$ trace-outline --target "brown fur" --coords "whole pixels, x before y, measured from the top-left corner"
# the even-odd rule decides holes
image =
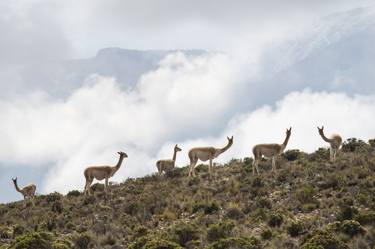
[[[259,144],[254,146],[252,151],[253,151],[254,158],[253,167],[253,174],[255,174],[255,169],[259,175],[259,172],[258,165],[261,158],[264,156],[268,158],[272,158],[272,171],[276,171],[276,157],[282,153],[286,147],[288,142],[291,135],[291,126],[286,132],[286,137],[283,143],[281,144]]]
[[[191,175],[195,177],[195,171],[194,169],[198,161],[198,160],[205,161],[209,160],[209,173],[211,173],[212,163],[213,159],[216,158],[230,148],[233,143],[233,135],[231,138],[227,137],[228,142],[226,146],[222,148],[206,147],[199,147],[193,148],[189,151],[188,155],[190,160],[189,174],[189,178]]]
[[[157,161],[156,164],[158,170],[158,174],[160,175],[164,172],[166,172],[170,171],[175,167],[175,163],[177,154],[177,152],[181,151],[181,150],[176,143],[174,150],[174,151],[172,159],[168,159],[160,160]]]
[[[317,127],[318,129],[319,134],[322,138],[325,141],[330,144],[330,162],[331,160],[334,164],[336,157],[336,155],[338,152],[342,143],[342,138],[340,135],[336,134],[331,135],[330,138],[327,138],[324,133],[324,126],[322,126],[322,128]]]
[[[28,199],[33,199],[35,195],[36,189],[36,185],[32,184],[29,184],[23,187],[24,188],[19,188],[17,182],[17,178],[12,179],[12,180],[15,186],[16,190],[22,194],[25,200]]]
[[[87,168],[84,170],[84,174],[86,181],[84,189],[84,194],[90,194],[90,186],[94,179],[101,180],[105,179],[105,190],[107,189],[108,185],[108,179],[114,175],[118,170],[120,167],[122,163],[123,159],[128,157],[126,153],[122,152],[118,152],[119,156],[119,158],[118,163],[114,166],[113,167],[109,166],[91,166]]]

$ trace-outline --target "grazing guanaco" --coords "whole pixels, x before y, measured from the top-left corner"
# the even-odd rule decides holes
[[[23,195],[24,199],[24,200],[29,199],[33,199],[35,195],[36,189],[36,185],[32,184],[29,184],[23,187],[24,188],[19,188],[18,184],[17,183],[17,176],[16,178],[12,178],[12,180],[17,191]]]
[[[90,193],[90,186],[94,179],[101,180],[105,179],[105,185],[104,187],[106,192],[108,185],[108,179],[114,175],[119,169],[122,163],[123,159],[128,157],[126,153],[122,152],[117,152],[119,155],[119,159],[116,165],[112,167],[110,166],[91,166],[87,168],[84,170],[84,174],[86,181],[85,187],[84,190],[84,194],[88,193],[89,195]]]
[[[166,172],[170,171],[175,167],[175,163],[177,154],[177,152],[181,151],[177,144],[174,147],[174,151],[172,159],[168,159],[158,160],[156,163],[157,168],[158,170],[158,174],[161,175],[164,170],[165,174]]]
[[[291,126],[290,128],[286,130],[286,137],[283,143],[281,144],[259,144],[254,146],[253,149],[254,158],[253,167],[253,174],[255,174],[255,169],[257,172],[258,175],[259,173],[258,164],[260,160],[262,157],[262,155],[268,158],[272,158],[272,171],[276,171],[276,157],[282,153],[285,149],[288,143],[289,139],[291,135],[291,128],[292,130]]]
[[[336,134],[331,135],[330,138],[327,138],[324,133],[324,126],[322,126],[322,128],[317,127],[319,132],[319,134],[322,138],[322,139],[330,144],[330,161],[334,163],[336,158],[336,155],[342,143],[342,138],[340,135]]]
[[[189,174],[189,178],[191,176],[195,176],[195,167],[196,165],[198,160],[205,161],[209,160],[209,172],[211,175],[212,162],[214,158],[216,158],[230,148],[233,143],[233,135],[231,138],[227,137],[228,142],[226,146],[222,148],[206,147],[199,147],[193,148],[189,151],[188,155],[190,160]]]

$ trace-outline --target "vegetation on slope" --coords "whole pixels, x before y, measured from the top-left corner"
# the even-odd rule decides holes
[[[35,207],[30,204],[23,209],[23,201],[0,205],[0,248],[31,249],[103,248],[158,249],[199,248],[211,249],[262,248],[342,249],[351,248],[375,248],[375,141],[371,140],[367,143],[351,138],[344,145],[335,164],[328,163],[329,151],[325,149],[320,149],[310,155],[296,150],[286,151],[277,162],[277,173],[271,173],[271,162],[263,160],[258,167],[262,173],[258,176],[252,174],[252,158],[235,159],[222,166],[214,167],[213,174],[209,176],[205,165],[198,166],[198,177],[189,179],[187,175],[187,168],[178,168],[161,177],[154,175],[136,179],[128,179],[122,184],[112,185],[107,196],[103,191],[103,184],[92,185],[94,196],[84,196],[78,191],[71,191],[65,196],[55,193],[35,197]]]

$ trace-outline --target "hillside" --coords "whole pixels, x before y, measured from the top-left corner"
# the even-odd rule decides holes
[[[262,161],[259,166],[261,173],[258,177],[252,174],[252,158],[234,159],[226,164],[214,167],[214,172],[210,178],[205,165],[198,166],[198,177],[191,179],[187,178],[187,167],[179,168],[161,177],[154,175],[136,179],[127,179],[124,183],[112,185],[106,197],[103,191],[103,185],[97,184],[93,185],[94,195],[86,198],[78,191],[71,191],[65,196],[55,193],[36,197],[35,206],[30,204],[24,209],[22,201],[0,205],[0,248],[52,248],[56,249],[73,248],[109,248],[113,249],[126,248],[136,249],[205,248],[219,249],[230,248],[302,248],[306,249],[319,248],[331,249],[338,248],[375,248],[375,140],[371,140],[367,143],[351,138],[344,145],[336,163],[328,163],[329,153],[328,149],[320,149],[311,154],[295,151],[286,151],[277,162],[278,171],[274,174],[270,172],[271,161]]]

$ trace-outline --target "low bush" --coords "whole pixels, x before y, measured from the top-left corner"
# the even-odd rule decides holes
[[[345,204],[340,206],[340,210],[337,216],[337,220],[341,221],[345,220],[349,220],[353,219],[354,215],[355,215],[359,212],[358,211],[355,207],[348,205]]]
[[[253,237],[245,238],[236,238],[230,237],[232,238],[227,238],[221,239],[218,241],[212,244],[207,248],[209,249],[260,249],[261,247],[259,241]]]
[[[245,216],[243,212],[238,208],[236,207],[231,207],[233,208],[229,208],[226,212],[225,217],[230,219],[237,220],[241,219]]]
[[[302,230],[303,230],[303,226],[301,222],[297,221],[294,221],[289,224],[288,224],[286,228],[288,233],[291,237],[296,237],[301,234]]]
[[[336,237],[333,233],[326,231],[320,230],[318,230],[306,236],[308,237],[302,242],[302,246],[301,249],[349,249],[349,247],[342,241]]]
[[[373,211],[363,211],[359,213],[359,214],[355,216],[355,220],[359,222],[362,225],[370,225],[375,226],[375,212]]]
[[[349,138],[343,143],[342,147],[342,151],[347,152],[352,152],[357,151],[361,149],[365,149],[369,147],[369,145],[363,141],[359,139],[353,138]]]
[[[198,240],[200,232],[197,226],[190,224],[182,223],[182,222],[174,225],[171,229],[171,233],[174,238],[174,241],[178,243],[178,244],[182,246],[186,246],[187,243],[193,240]]]
[[[286,160],[290,161],[294,161],[300,158],[302,154],[298,149],[293,149],[295,150],[287,150],[287,151],[283,153],[283,156]]]
[[[71,198],[72,197],[77,197],[81,195],[81,192],[77,190],[72,190],[67,193],[67,197]]]
[[[193,205],[192,209],[192,213],[195,213],[199,211],[203,210],[205,214],[211,214],[219,210],[219,206],[217,202],[215,201],[209,201],[205,202],[195,202]]]
[[[295,194],[296,198],[299,202],[303,204],[310,203],[314,203],[315,201],[314,195],[316,194],[316,190],[311,186],[304,186],[296,190]]]
[[[23,235],[18,237],[13,241],[12,242],[9,248],[10,249],[51,249],[52,247],[52,242],[51,242],[53,239],[52,235],[45,233],[40,233],[34,232],[36,233],[31,233]]]
[[[144,236],[137,239],[128,246],[128,249],[182,249],[182,247],[176,243],[166,240],[160,238],[156,236]]]
[[[211,242],[217,241],[224,238],[230,237],[233,229],[235,226],[233,222],[221,222],[219,223],[213,224],[208,227],[207,234],[207,239],[210,243]]]
[[[277,227],[281,226],[282,222],[283,222],[283,218],[282,214],[278,213],[275,213],[271,214],[268,221],[268,225],[272,227]]]
[[[89,248],[92,239],[91,236],[86,233],[85,233],[77,235],[74,239],[74,242],[75,246],[79,249],[89,249],[90,247]]]
[[[48,203],[52,203],[56,201],[61,200],[62,196],[61,194],[57,192],[55,192],[48,194],[46,197],[46,199]]]
[[[342,222],[340,229],[340,231],[352,237],[353,237],[360,234],[364,234],[365,232],[364,228],[362,227],[358,221],[350,220],[346,220]]]
[[[272,238],[272,232],[271,230],[267,228],[268,229],[263,229],[261,233],[261,238],[264,240],[268,240]]]

